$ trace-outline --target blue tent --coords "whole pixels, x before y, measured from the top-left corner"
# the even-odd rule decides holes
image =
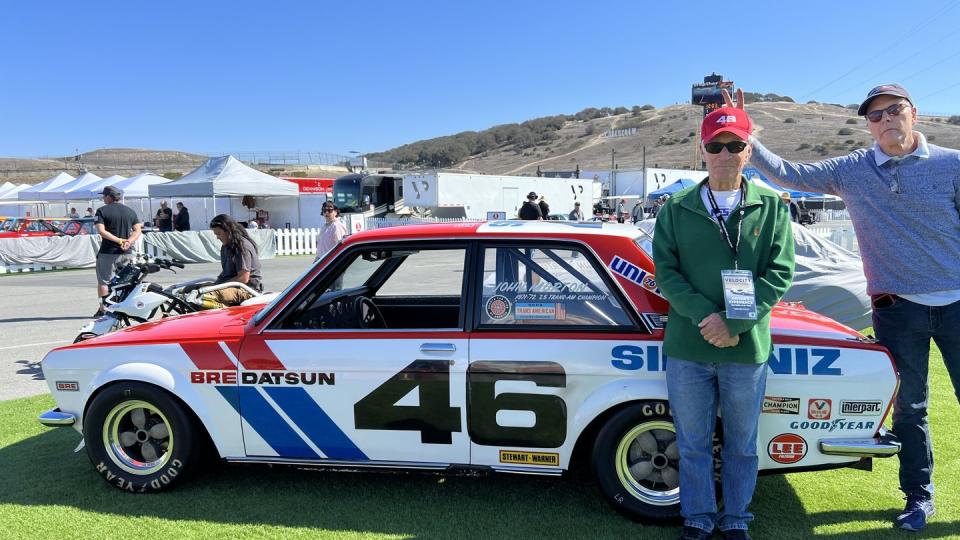
[[[671,195],[685,188],[697,185],[697,182],[690,179],[683,178],[665,187],[649,193],[646,197],[655,200],[665,195]]]
[[[763,175],[755,168],[751,167],[748,167],[743,169],[743,175],[747,177],[748,179],[759,178],[779,192],[787,191],[790,195],[791,199],[798,200],[801,198],[810,199],[835,199],[834,197],[820,193],[801,191],[780,187],[776,183],[772,182]]]

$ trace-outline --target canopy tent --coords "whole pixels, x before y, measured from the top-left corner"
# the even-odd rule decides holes
[[[90,172],[86,172],[75,179],[55,189],[42,194],[42,198],[46,200],[85,200],[90,197],[81,196],[86,187],[103,179],[99,176]]]
[[[792,200],[796,200],[803,198],[809,200],[822,200],[826,201],[839,200],[839,197],[821,193],[811,192],[789,189],[781,187],[770,181],[756,169],[752,167],[748,167],[743,170],[743,174],[749,179],[755,183],[768,188],[780,194],[785,192],[789,194]]]
[[[112,175],[82,187],[75,192],[71,194],[72,200],[95,200],[101,197],[100,193],[104,187],[113,185],[126,179],[125,177],[118,175]]]
[[[146,198],[150,197],[148,189],[151,185],[161,184],[171,182],[171,179],[166,178],[150,173],[142,173],[137,175],[117,181],[111,185],[121,191],[124,199],[141,198]]]
[[[62,186],[74,180],[74,177],[66,173],[61,172],[45,181],[18,192],[18,198],[21,200],[37,200],[41,198],[41,194],[56,190]]]
[[[665,195],[672,195],[677,192],[688,187],[694,186],[698,183],[690,179],[682,178],[673,183],[658,190],[650,192],[647,196],[650,199],[655,200]]]
[[[150,185],[148,189],[150,198],[169,197],[241,197],[249,195],[257,197],[284,196],[298,197],[300,192],[297,184],[280,179],[247,166],[232,156],[213,157],[199,167],[181,178],[165,184]]]
[[[9,182],[5,182],[2,184],[0,184],[0,198],[3,198],[4,194],[11,191],[17,187],[15,184]]]
[[[32,186],[28,184],[15,185],[8,183],[5,186],[8,184],[12,187],[6,189],[0,192],[0,199],[9,200],[15,200],[19,199],[18,194],[19,192],[29,188]]]

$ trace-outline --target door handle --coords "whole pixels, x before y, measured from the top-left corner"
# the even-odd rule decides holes
[[[420,347],[420,352],[426,353],[427,352],[440,352],[449,353],[456,352],[456,346],[451,343],[423,343]]]

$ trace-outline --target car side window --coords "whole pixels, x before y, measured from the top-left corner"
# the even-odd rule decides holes
[[[634,327],[633,322],[618,297],[614,294],[594,263],[592,254],[573,248],[503,246],[484,248],[483,254],[482,292],[478,320],[480,325],[490,327],[529,326]]]

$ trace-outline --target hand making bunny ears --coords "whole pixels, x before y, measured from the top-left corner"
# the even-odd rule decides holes
[[[724,107],[735,107],[743,111],[745,105],[744,94],[742,89],[738,88],[736,91],[737,97],[736,103],[735,105],[727,89],[723,89],[721,91],[724,102]]]

